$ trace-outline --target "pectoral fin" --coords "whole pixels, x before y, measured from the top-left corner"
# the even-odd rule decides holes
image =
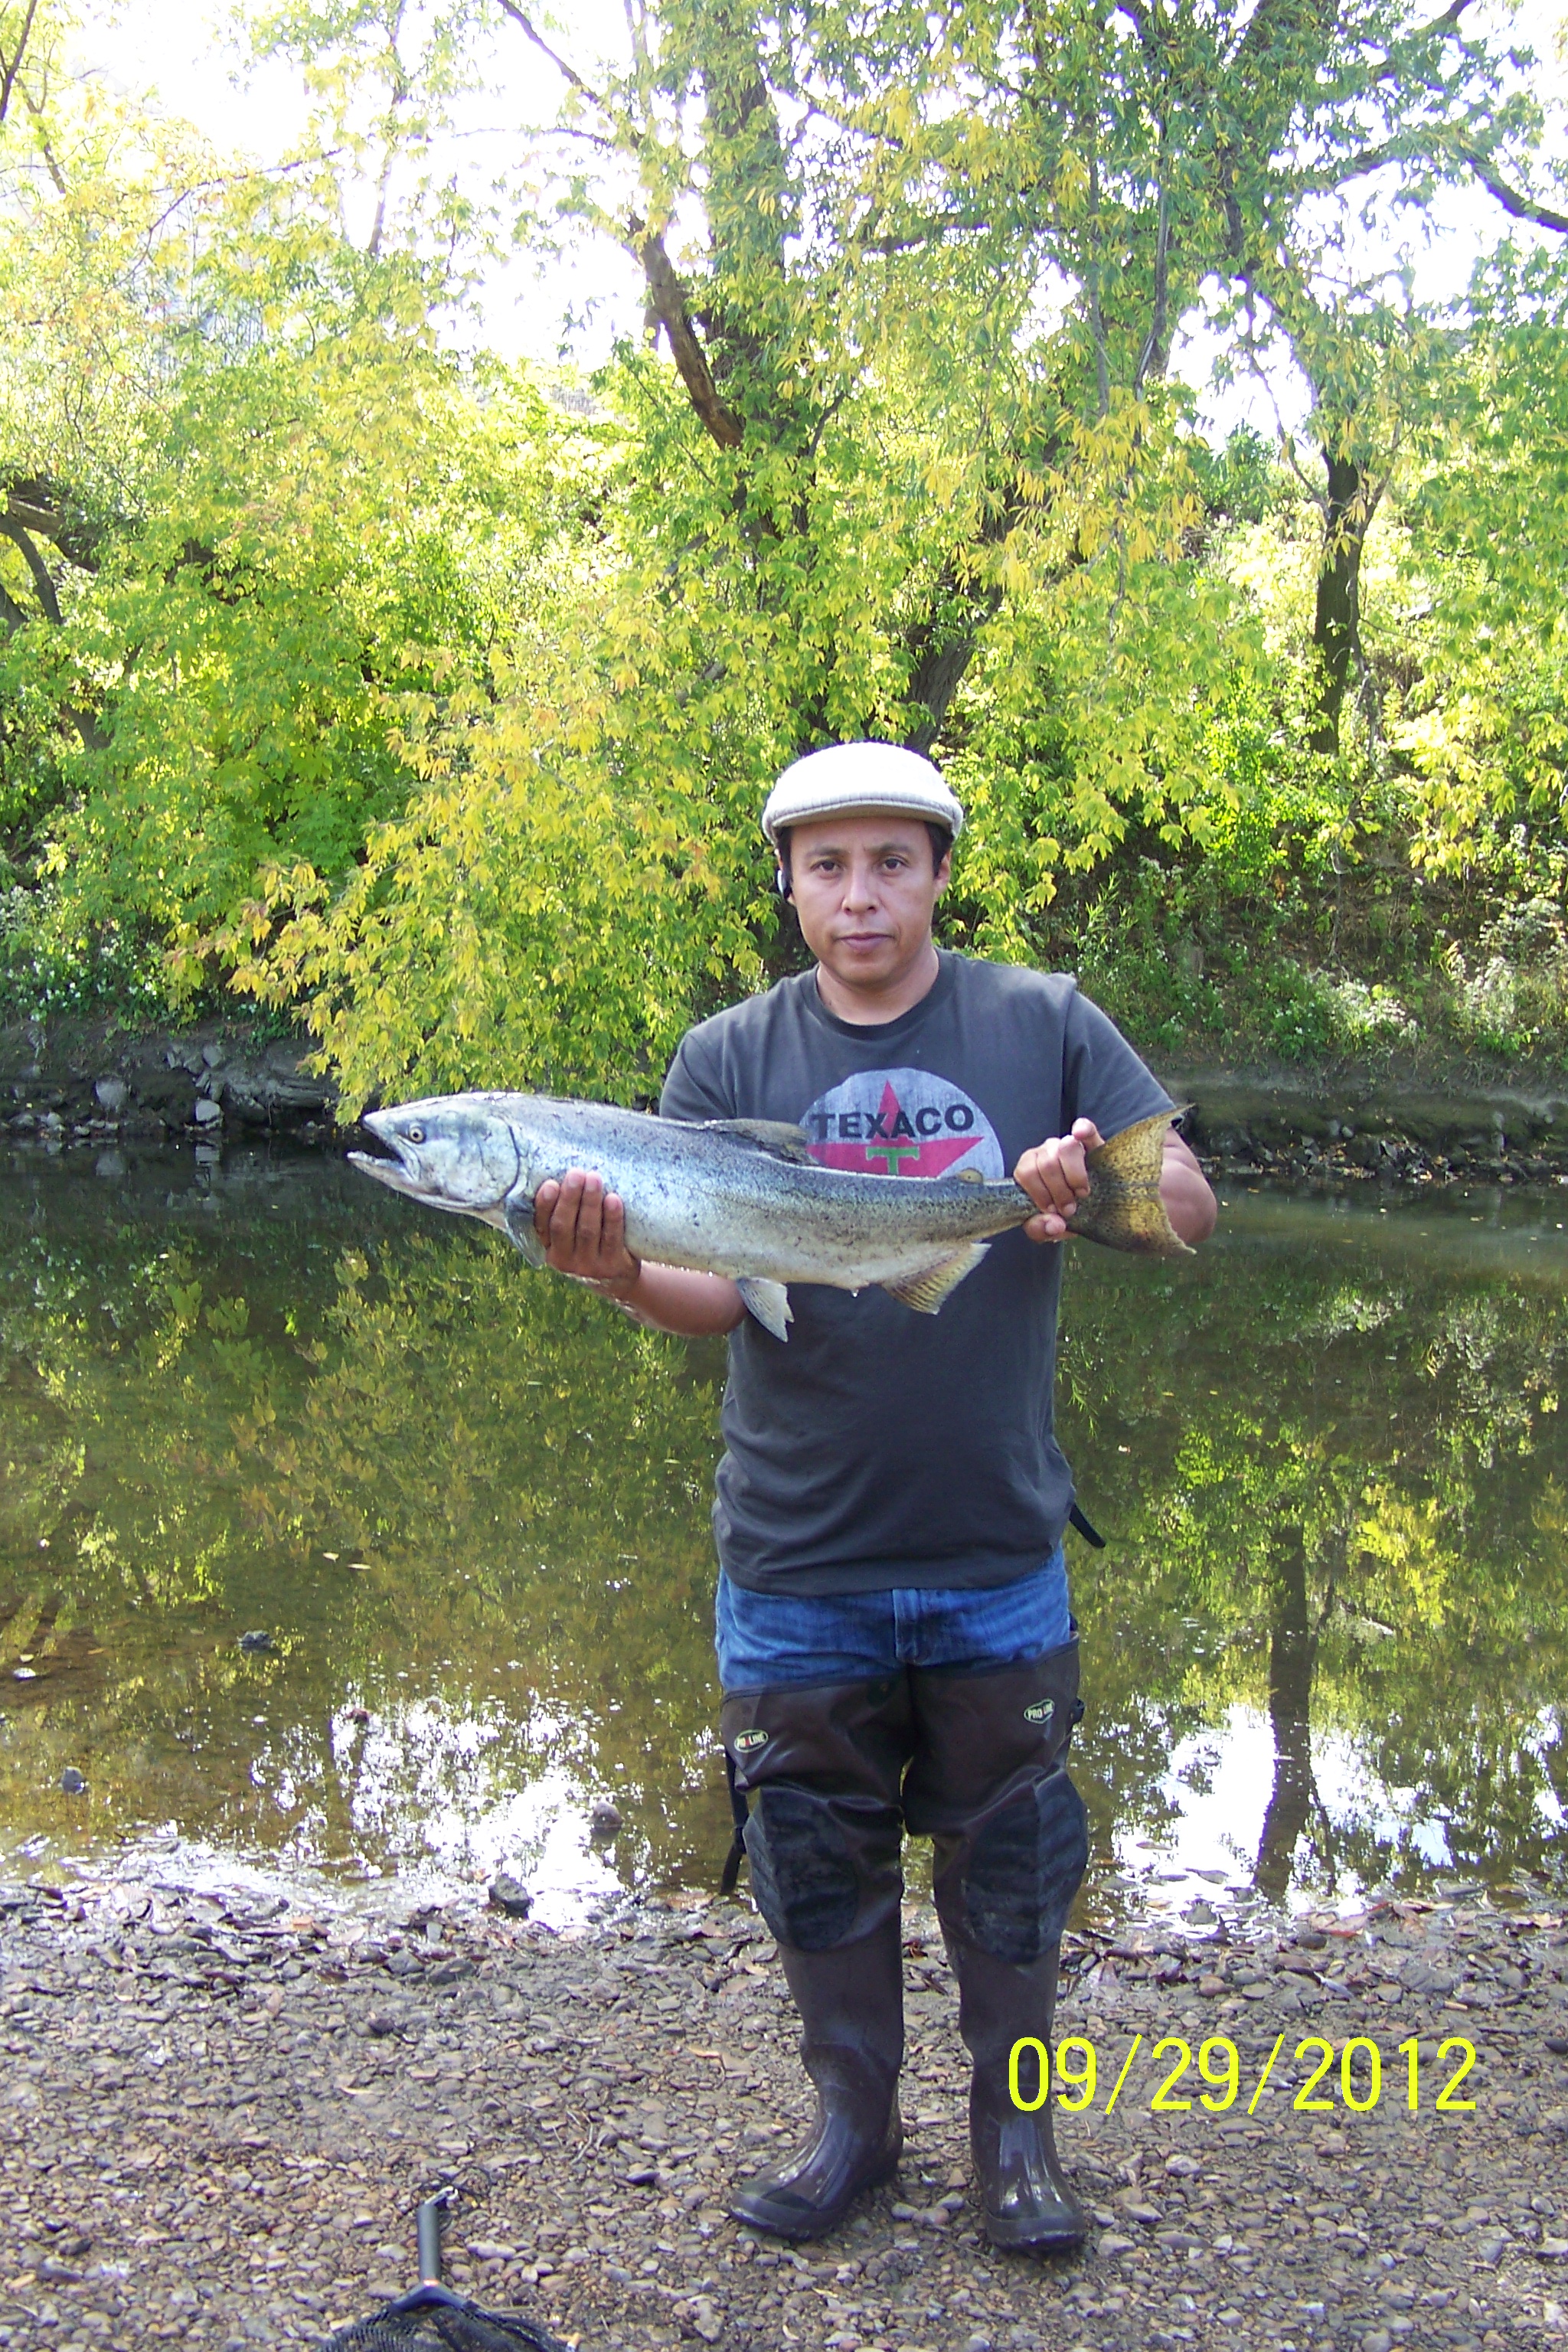
[[[963,1244],[957,1252],[943,1257],[909,1276],[880,1286],[910,1307],[927,1314],[936,1314],[952,1289],[980,1263],[987,1252],[988,1243],[979,1242]]]
[[[793,1318],[785,1286],[773,1280],[757,1277],[739,1277],[737,1286],[748,1312],[781,1342],[787,1342],[787,1326]]]
[[[513,1197],[505,1202],[503,1213],[505,1231],[531,1267],[542,1268],[546,1263],[544,1248],[539,1238],[533,1223],[534,1204],[532,1199]]]

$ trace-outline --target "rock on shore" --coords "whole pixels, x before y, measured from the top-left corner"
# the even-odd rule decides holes
[[[724,2218],[726,2184],[794,2135],[807,2106],[773,1948],[749,1905],[674,1897],[561,1936],[496,1914],[309,1917],[269,1898],[84,1878],[71,1888],[0,1888],[0,2345],[80,2351],[166,2341],[218,2348],[311,2342],[412,2283],[412,2211],[422,2195],[450,2189],[450,2276],[487,2304],[524,2308],[585,2348],[710,2344],[757,2352],[795,2344],[837,2352],[1064,2352],[1080,2347],[1489,2347],[1568,2339],[1568,1936],[1560,1918],[1455,1906],[1388,1906],[1357,1924],[1233,1930],[1218,1944],[1161,1931],[1076,1940],[1059,2030],[1094,2042],[1100,2076],[1092,2112],[1061,2121],[1061,2140],[1096,2228],[1083,2256],[1047,2263],[994,2252],[980,2238],[967,2173],[954,1997],[930,1911],[907,1913],[910,2138],[900,2178],[826,2242],[798,2250],[762,2242]],[[1178,2052],[1136,2065],[1107,2116],[1114,2074],[1136,2035],[1235,2042],[1243,2090],[1228,2112],[1149,2110]],[[1371,2039],[1383,2052],[1383,2097],[1367,2114],[1347,2113],[1331,2068],[1330,2113],[1297,2113],[1299,2040]],[[1438,2043],[1460,2034],[1475,2044],[1474,2111],[1437,2115]],[[1403,2041],[1418,2039],[1421,2108],[1408,2113]],[[1284,2037],[1257,2114],[1247,2111],[1268,2050]]]
[[[289,1133],[309,1143],[332,1138],[336,1087],[305,1067],[309,1046],[300,1038],[265,1036],[253,1026],[213,1021],[186,1031],[129,1035],[102,1022],[79,1021],[0,1030],[0,1121],[15,1137],[55,1147],[184,1136],[212,1146],[235,1129]]]
[[[1174,1069],[1162,1063],[1160,1074],[1176,1101],[1190,1105],[1184,1129],[1210,1173],[1342,1180],[1371,1177],[1420,1183],[1454,1180],[1506,1183],[1568,1180],[1568,1091],[1560,1071],[1519,1069],[1509,1075],[1363,1068]],[[64,1017],[0,1028],[0,1122],[13,1136],[50,1149],[179,1137],[211,1150],[236,1130],[282,1132],[306,1143],[338,1144],[336,1087],[309,1068],[310,1042],[302,1036],[268,1036],[252,1022],[212,1019],[191,1028],[126,1032],[103,1020]]]
[[[1518,1072],[1512,1079],[1481,1083],[1470,1073],[1401,1076],[1374,1070],[1176,1071],[1162,1066],[1160,1075],[1174,1100],[1190,1106],[1183,1129],[1210,1173],[1306,1178],[1336,1182],[1371,1178],[1420,1184],[1457,1180],[1504,1184],[1547,1181],[1568,1174],[1568,1091],[1559,1072]]]

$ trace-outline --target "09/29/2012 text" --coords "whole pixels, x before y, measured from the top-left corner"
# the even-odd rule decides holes
[[[1280,2032],[1252,2085],[1244,2082],[1242,2059],[1235,2042],[1223,2035],[1202,2042],[1195,2059],[1188,2042],[1173,2036],[1157,2041],[1146,2053],[1145,2063],[1158,2073],[1147,2104],[1153,2113],[1190,2111],[1194,2105],[1214,2115],[1226,2114],[1249,2090],[1245,2113],[1256,2114],[1286,2041]],[[1321,2037],[1309,2036],[1297,2044],[1293,2060],[1303,2074],[1292,2103],[1293,2111],[1312,2114],[1342,2108],[1363,2114],[1378,2107],[1384,2092],[1384,2058],[1379,2044],[1365,2037],[1352,2037],[1338,2046]],[[1027,2036],[1013,2044],[1008,2084],[1013,2102],[1019,2110],[1032,2113],[1050,2096],[1067,2112],[1092,2107],[1101,2076],[1095,2044],[1081,2036],[1068,2036],[1058,2045],[1054,2064],[1044,2042]],[[1461,2086],[1477,2056],[1471,2042],[1457,2036],[1443,2042],[1436,2053],[1435,2077],[1426,2071],[1415,2037],[1402,2042],[1389,2063],[1388,2092],[1413,2114],[1425,2106],[1445,2114],[1474,2110],[1475,2100],[1461,2095]],[[1105,2102],[1105,2114],[1115,2109],[1145,2042],[1140,2032],[1123,2056]],[[1277,2094],[1290,2087],[1280,2081]]]

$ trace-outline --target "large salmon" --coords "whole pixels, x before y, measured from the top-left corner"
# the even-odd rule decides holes
[[[1037,1204],[1015,1182],[966,1175],[923,1179],[846,1173],[819,1167],[801,1128],[752,1119],[689,1125],[604,1105],[522,1094],[476,1092],[404,1104],[367,1115],[364,1123],[393,1156],[350,1153],[353,1163],[375,1180],[426,1204],[475,1216],[502,1228],[532,1264],[544,1263],[532,1223],[539,1187],[574,1170],[595,1174],[625,1202],[627,1245],[641,1258],[735,1278],[749,1310],[781,1341],[787,1337],[789,1282],[818,1283],[857,1291],[878,1284],[913,1308],[931,1314],[984,1254],[985,1240],[1038,1214]],[[1172,1115],[1163,1112],[1127,1128],[1088,1156],[1091,1187],[1068,1225],[1073,1235],[1156,1256],[1184,1254],[1158,1192],[1164,1137]]]

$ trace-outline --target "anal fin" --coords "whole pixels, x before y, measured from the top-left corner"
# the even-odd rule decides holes
[[[785,1286],[770,1278],[738,1277],[737,1286],[747,1311],[781,1342],[787,1342],[787,1326],[793,1318]]]
[[[981,1262],[988,1250],[988,1243],[976,1242],[963,1244],[958,1250],[899,1280],[882,1284],[881,1287],[916,1311],[931,1314],[937,1313],[953,1288]]]

